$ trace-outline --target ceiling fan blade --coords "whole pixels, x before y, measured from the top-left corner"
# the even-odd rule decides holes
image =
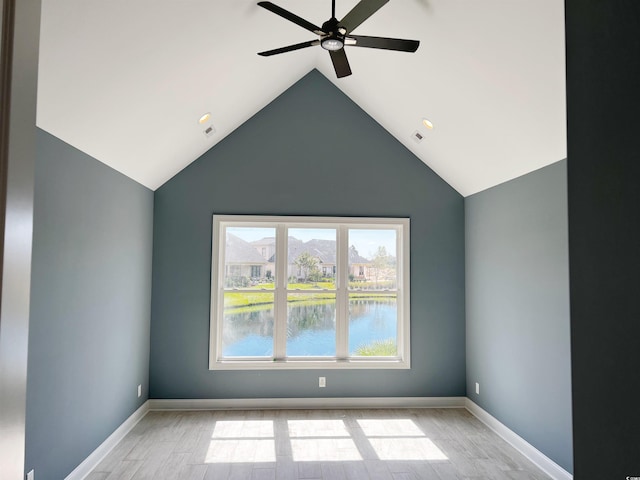
[[[320,35],[324,33],[321,28],[294,14],[268,1],[260,1],[258,5],[290,21],[316,34]]]
[[[271,50],[257,53],[258,55],[265,56],[269,56],[296,50],[316,45],[319,45],[320,41],[318,40],[313,40],[311,41],[305,42],[297,44],[287,46],[276,49]]]
[[[341,50],[329,51],[329,52],[336,74],[338,78],[346,77],[352,74],[346,55],[344,48],[339,49]]]
[[[338,23],[342,26],[349,32],[353,31],[357,27],[389,1],[390,0],[362,0]]]
[[[379,37],[363,36],[349,35],[346,40],[347,40],[346,45],[351,46],[374,48],[391,50],[409,52],[415,52],[419,46],[420,42],[415,40],[411,40]],[[355,43],[347,41],[351,39],[355,40]]]

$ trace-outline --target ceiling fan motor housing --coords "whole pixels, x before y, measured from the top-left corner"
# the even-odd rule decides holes
[[[322,25],[322,31],[328,34],[321,37],[321,45],[325,50],[334,51],[342,49],[344,47],[345,39],[346,29],[340,28],[337,18],[331,18]]]

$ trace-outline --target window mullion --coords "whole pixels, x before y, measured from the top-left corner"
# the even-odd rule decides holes
[[[337,262],[336,323],[336,356],[339,360],[348,358],[348,285],[349,278],[348,263],[348,229],[344,226],[337,227],[337,240],[336,244],[337,248],[336,254]]]
[[[286,358],[287,307],[287,293],[286,289],[287,285],[288,266],[287,253],[287,227],[283,224],[279,224],[276,229],[276,275],[274,315],[274,359],[282,359]]]

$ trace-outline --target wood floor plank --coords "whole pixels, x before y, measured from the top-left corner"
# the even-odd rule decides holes
[[[253,472],[253,465],[246,463],[236,463],[231,465],[227,479],[228,480],[247,480],[251,479]]]
[[[325,480],[347,480],[346,472],[344,471],[344,467],[342,462],[324,462],[321,464],[322,478]]]
[[[297,462],[298,469],[297,478],[299,479],[318,480],[322,480],[322,470],[320,462]]]
[[[455,466],[449,462],[444,463],[438,463],[433,465],[433,467],[438,476],[439,480],[462,480],[463,478],[460,473]]]
[[[199,429],[196,424],[188,428],[183,431],[178,440],[175,448],[174,453],[191,453],[195,452],[200,436],[198,433]]]
[[[206,472],[203,480],[226,480],[228,479],[231,467],[231,464],[227,463],[225,464],[208,464]]]
[[[440,478],[432,466],[431,462],[425,461],[415,462],[410,465],[411,471],[414,475],[417,480],[440,480]]]
[[[213,426],[211,430],[207,429],[201,429],[194,433],[194,436],[197,436],[197,440],[195,444],[194,449],[188,463],[193,464],[207,464],[212,462],[208,457],[212,444]]]
[[[159,475],[159,471],[168,458],[175,447],[176,442],[163,441],[161,442],[156,442],[148,452],[141,464],[140,467],[131,478],[137,480],[155,480]]]
[[[510,480],[539,480],[547,478],[543,472],[539,471],[537,472],[529,470],[528,471],[518,470],[512,470],[505,472],[506,478]]]
[[[396,473],[392,473],[392,476],[393,480],[416,480],[416,477],[412,474],[414,473],[400,472],[394,472]]]
[[[86,476],[84,480],[104,480],[108,477],[109,473],[105,472],[93,472]]]
[[[276,478],[279,480],[298,480],[297,470],[297,466],[290,455],[286,456],[278,456],[276,464]]]
[[[189,463],[182,465],[175,478],[181,480],[203,480],[209,466],[203,464],[199,465],[193,465]]]
[[[135,474],[139,469],[141,467],[142,461],[137,460],[131,461],[124,460],[119,463],[116,466],[109,474],[106,478],[108,480],[128,480],[132,479]]]
[[[276,468],[255,468],[254,466],[252,473],[251,480],[276,480]]]
[[[366,467],[363,462],[346,462],[343,466],[347,480],[369,480],[369,476],[368,471]]]
[[[98,465],[94,470],[94,472],[112,472],[120,462],[128,456],[132,449],[136,447],[144,437],[130,433],[124,437]]]
[[[466,450],[461,442],[461,439],[453,439],[441,440],[439,443],[440,447],[452,464],[454,464],[457,470],[462,477],[479,477],[483,476],[483,472],[473,456],[473,452]]]
[[[179,474],[183,471],[183,467],[187,465],[187,461],[190,456],[190,453],[175,453],[175,447],[174,450],[170,453],[162,464],[156,476],[157,480],[171,480],[181,478]]]
[[[392,475],[387,466],[385,462],[381,460],[363,460],[368,473],[369,478],[372,480],[392,480]]]

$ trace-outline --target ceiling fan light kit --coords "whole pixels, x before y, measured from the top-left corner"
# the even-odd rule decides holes
[[[342,49],[344,46],[344,40],[337,37],[326,37],[321,41],[321,45],[325,50],[334,51]]]
[[[361,0],[342,20],[338,21],[335,16],[335,0],[332,0],[332,17],[324,23],[321,28],[302,18],[268,1],[260,1],[258,5],[278,15],[319,36],[319,39],[257,53],[262,56],[270,56],[318,45],[329,52],[337,77],[341,78],[352,74],[344,49],[345,46],[352,46],[409,52],[416,52],[420,41],[391,38],[353,35],[350,33],[390,0]]]

